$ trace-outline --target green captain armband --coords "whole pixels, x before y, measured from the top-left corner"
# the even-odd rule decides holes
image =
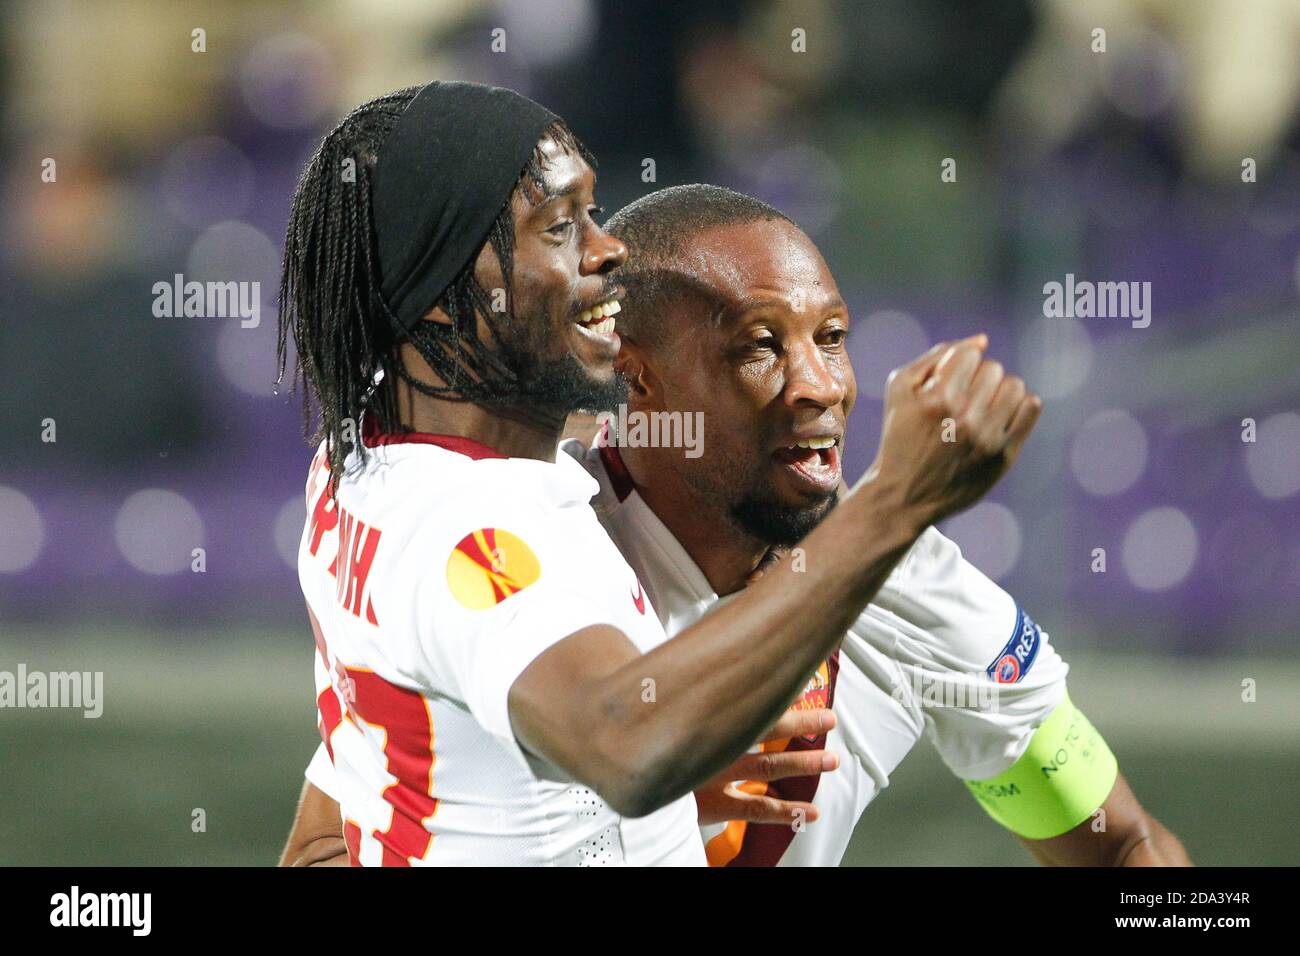
[[[964,782],[993,819],[1021,837],[1038,840],[1060,836],[1087,819],[1107,798],[1119,773],[1115,756],[1085,715],[1074,706],[1067,693],[1045,722],[1034,733],[1027,750],[1011,768],[995,778]]]

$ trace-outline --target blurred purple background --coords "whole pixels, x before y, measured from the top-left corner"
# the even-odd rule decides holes
[[[1300,531],[1300,6],[1262,1],[1276,25],[1240,22],[1230,2],[1117,4],[1091,13],[1048,2],[666,3],[583,0],[506,0],[436,4],[240,4],[241,15],[194,4],[107,3],[71,11],[19,2],[5,46],[4,216],[0,232],[0,623],[302,623],[294,567],[307,462],[298,397],[273,393],[279,248],[295,179],[325,129],[360,99],[436,77],[512,85],[564,115],[600,158],[600,200],[610,211],[656,187],[707,180],[753,193],[787,211],[817,240],[853,310],[852,348],[862,397],[852,419],[847,471],[855,479],[873,456],[886,373],[939,339],[988,330],[993,352],[1047,398],[1046,413],[1024,457],[993,497],[945,526],[974,562],[1005,585],[1049,630],[1068,629],[1075,640],[1183,654],[1296,650]],[[155,318],[153,283],[185,279],[261,282],[260,325],[245,329],[238,318]],[[1134,329],[1127,318],[1045,318],[1043,285],[1078,280],[1151,282],[1151,326]],[[193,28],[205,28],[207,52],[191,51]],[[41,182],[44,158],[57,160],[57,181]],[[205,549],[206,572],[191,572],[193,548]],[[807,53],[792,51],[792,30],[805,30]],[[1244,158],[1256,161],[1257,182],[1242,182]],[[1106,28],[1107,52],[1093,52],[1096,26]],[[940,179],[946,158],[956,159],[956,182]],[[505,52],[491,49],[496,28],[505,29]],[[1096,548],[1105,549],[1106,572],[1093,571]]]

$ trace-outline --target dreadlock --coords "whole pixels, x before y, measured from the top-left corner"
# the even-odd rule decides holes
[[[502,356],[490,294],[474,277],[474,260],[467,263],[436,303],[451,322],[422,321],[406,337],[444,384],[417,381],[401,364],[401,341],[383,298],[372,205],[372,179],[381,146],[421,87],[410,87],[361,104],[327,134],[306,167],[295,192],[286,233],[279,303],[277,356],[281,381],[287,365],[288,337],[292,332],[297,362],[294,386],[301,386],[305,437],[314,444],[324,442],[331,473],[331,490],[336,489],[351,450],[363,466],[367,450],[358,433],[363,412],[385,433],[402,431],[398,401],[398,378],[428,396],[507,408],[527,391]],[[508,197],[486,237],[501,266],[507,316],[513,315],[514,221]],[[576,152],[594,168],[594,157],[561,120],[542,132],[567,152]],[[537,147],[521,172],[520,183],[543,193],[545,158]],[[485,344],[478,333],[481,318],[492,341]]]

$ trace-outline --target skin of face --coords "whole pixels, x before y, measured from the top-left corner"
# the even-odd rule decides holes
[[[655,455],[655,467],[673,471],[688,495],[711,510],[724,509],[744,532],[768,544],[794,543],[833,507],[836,491],[812,488],[773,454],[799,439],[818,434],[837,438],[837,466],[848,416],[856,399],[856,382],[845,344],[850,318],[834,279],[814,244],[794,224],[778,219],[717,227],[701,232],[682,246],[682,270],[713,298],[711,304],[698,295],[682,296],[663,317],[660,340],[652,350],[635,341],[626,341],[619,365],[632,383],[630,410],[704,412],[703,454],[693,459],[668,449]]]
[[[624,294],[615,277],[628,255],[625,245],[605,232],[593,217],[601,211],[595,201],[595,175],[590,165],[576,152],[566,152],[548,137],[539,144],[543,156],[544,190],[539,191],[526,181],[511,196],[514,236],[511,314],[501,314],[495,324],[501,350],[523,381],[535,383],[545,379],[554,395],[539,387],[539,399],[577,407],[600,407],[611,398],[620,401],[624,391],[612,365],[621,345],[617,333],[597,335],[577,323],[580,312]],[[475,263],[476,278],[489,293],[504,286],[503,272],[491,246],[486,244]],[[480,317],[479,337],[485,342],[494,341],[485,321]]]

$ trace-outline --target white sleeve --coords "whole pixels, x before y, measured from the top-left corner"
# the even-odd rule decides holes
[[[985,779],[1002,773],[1023,754],[1035,729],[1050,715],[1064,695],[1068,667],[1048,641],[1048,637],[1009,594],[961,557],[959,546],[931,528],[918,541],[868,610],[891,616],[898,625],[894,656],[905,674],[906,692],[920,708],[926,723],[926,731],[948,768],[962,780]]]
[[[518,677],[544,650],[574,633],[594,625],[612,623],[608,609],[581,588],[582,556],[569,553],[567,538],[541,516],[521,508],[488,515],[473,515],[457,522],[438,522],[442,534],[429,536],[436,544],[417,588],[417,626],[422,650],[436,681],[431,690],[462,700],[480,724],[527,762],[514,737],[507,706],[508,692]]]
[[[305,779],[318,789],[337,802],[341,802],[339,789],[337,783],[336,772],[324,743],[318,746],[305,772]]]

